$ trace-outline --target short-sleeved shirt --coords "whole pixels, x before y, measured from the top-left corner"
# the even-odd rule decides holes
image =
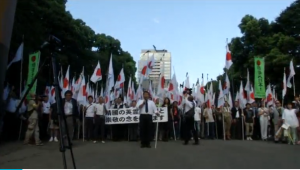
[[[89,104],[87,104],[86,107],[86,117],[94,117],[96,111],[95,104],[93,103]]]
[[[245,118],[245,122],[248,123],[253,123],[253,120],[255,116],[252,110],[248,109],[250,110],[245,109],[244,112]]]

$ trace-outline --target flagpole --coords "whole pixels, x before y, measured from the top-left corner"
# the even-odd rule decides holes
[[[282,107],[284,107],[284,97],[286,97],[282,95]],[[285,80],[285,84],[283,84],[283,91],[285,89],[286,85],[286,77]],[[284,69],[284,74],[286,74],[285,71],[285,66]],[[284,75],[284,77],[285,77],[285,76]],[[286,94],[286,91],[285,92]],[[283,93],[282,92],[282,94],[283,94]]]
[[[294,97],[296,97],[295,88],[295,80],[294,82],[295,78],[294,79],[295,75],[294,74],[293,79],[293,87],[294,93]]]
[[[20,76],[20,86],[19,90],[20,88],[19,95],[21,99],[22,95],[21,97],[22,89],[22,76],[23,62],[23,57],[21,60]]]
[[[207,82],[206,91],[208,91],[208,73],[207,76]]]
[[[124,102],[125,92],[125,77],[124,78],[124,84],[122,90],[123,100]],[[124,66],[124,64],[122,64],[122,67],[124,75],[125,76]]]
[[[19,95],[21,99],[22,95],[21,97],[22,88],[22,77],[23,63],[23,51],[22,53],[21,63],[20,74],[20,90]],[[23,43],[22,41],[24,47],[24,35],[23,35],[22,39]]]
[[[20,76],[20,85],[19,90],[20,88],[19,92],[19,96],[21,100],[22,96],[22,77],[23,63],[23,50],[22,52],[21,61]],[[23,123],[23,119],[19,119],[21,120],[20,122],[20,126],[18,140],[22,139],[21,138],[21,135]],[[22,41],[24,47],[24,36],[23,34]]]
[[[100,83],[96,82],[96,88],[95,93],[96,91],[96,96],[95,96],[97,99],[98,95],[98,84]],[[95,100],[96,100],[96,99],[95,98]]]

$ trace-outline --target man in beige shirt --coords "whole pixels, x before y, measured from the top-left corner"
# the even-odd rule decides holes
[[[230,134],[232,120],[231,109],[227,101],[226,101],[222,110],[223,111],[224,125],[225,138],[226,140],[230,140],[231,138],[231,132]]]
[[[212,108],[210,108],[206,103],[205,108],[203,114],[204,117],[206,121],[207,130],[206,133],[206,137],[209,139],[214,139],[215,137],[215,123],[213,115]],[[213,105],[212,106],[213,108]]]
[[[38,103],[36,103],[35,98],[36,98],[35,94],[31,94],[30,96],[31,98],[29,101],[27,111],[29,117],[28,120],[28,125],[27,130],[25,136],[24,144],[29,144],[29,142],[31,138],[33,135],[34,133],[35,143],[37,146],[41,146],[43,145],[39,137],[39,129],[38,118],[38,114],[37,110],[41,104],[39,100]]]

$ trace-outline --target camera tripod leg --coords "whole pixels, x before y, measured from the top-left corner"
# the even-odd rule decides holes
[[[56,58],[56,55],[53,51],[52,56],[52,63],[54,79],[55,94],[56,98],[57,111],[59,124],[60,130],[60,151],[62,152],[63,162],[64,168],[67,169],[66,157],[65,153],[67,148],[70,150],[72,162],[73,164],[73,169],[76,169],[75,161],[73,153],[72,146],[68,130],[68,128],[65,114],[64,113],[62,106],[62,102],[61,95],[59,89],[60,89],[58,81],[58,74]],[[65,139],[67,139],[68,146],[66,148],[65,143]],[[65,134],[64,132],[65,130]]]
[[[59,123],[60,137],[60,142],[59,140],[60,146],[60,152],[62,152],[63,164],[65,169],[67,169],[67,165],[66,161],[65,150],[64,139],[63,130],[62,130],[64,127],[61,121],[61,115],[59,115],[58,119]]]
[[[72,146],[71,138],[69,133],[69,129],[68,128],[66,119],[65,115],[62,116],[63,120],[64,124],[65,124],[66,134],[67,141],[68,145],[67,145],[70,150],[71,157],[74,169],[76,169],[75,161],[73,153]],[[75,121],[73,121],[73,127],[75,127]],[[74,136],[74,131],[72,131],[73,133],[72,138],[74,137],[73,134]],[[64,146],[64,150],[66,148],[65,144]]]

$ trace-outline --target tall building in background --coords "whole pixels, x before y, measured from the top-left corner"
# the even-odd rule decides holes
[[[155,63],[153,69],[147,78],[143,80],[142,87],[147,90],[149,87],[149,81],[153,82],[152,83],[153,90],[155,90],[156,91],[158,86],[160,74],[161,74],[161,68],[164,67],[164,76],[166,81],[165,83],[165,87],[166,89],[171,79],[171,70],[172,66],[171,57],[171,53],[166,50],[142,50],[140,55],[140,59],[138,62],[138,81],[140,80],[141,76],[141,71],[146,62],[154,55]]]

